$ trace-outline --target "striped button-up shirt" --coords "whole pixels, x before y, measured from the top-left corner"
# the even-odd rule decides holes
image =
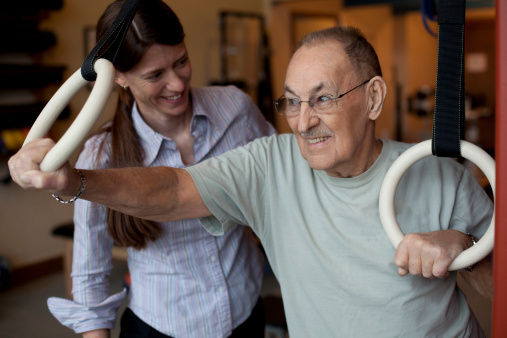
[[[214,237],[206,232],[197,219],[188,219],[175,222],[161,223],[163,234],[141,251],[128,248],[128,265],[131,278],[128,303],[129,308],[146,323],[164,334],[176,337],[225,337],[231,334],[232,330],[248,318],[258,298],[262,280],[262,257],[251,234],[245,227],[238,225],[228,230],[224,236]],[[51,312],[63,324],[80,333],[101,328],[114,328],[118,309],[128,291],[110,295],[108,277],[112,269],[111,254],[113,242],[106,229],[106,207],[83,200],[75,202],[74,222],[75,226],[73,263],[72,272],[74,301],[58,298],[50,298],[48,304]],[[245,93],[232,87],[217,87],[193,88],[191,92],[193,115],[191,123],[191,132],[194,138],[194,157],[196,163],[247,143],[252,140],[276,132]],[[157,133],[145,123],[134,104],[133,121],[145,154],[144,166],[158,166],[185,167],[174,141]],[[96,168],[98,146],[106,136],[106,145],[99,156],[98,167],[108,167],[110,148],[110,135],[104,133],[88,139],[75,167],[87,169]]]

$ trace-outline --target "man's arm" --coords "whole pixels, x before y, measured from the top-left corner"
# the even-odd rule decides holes
[[[155,168],[135,168],[82,171],[87,181],[87,187],[81,198],[97,203],[102,204],[112,209],[137,217],[160,222],[166,222],[189,218],[210,216],[211,214],[205,205],[190,175],[185,170],[166,167],[157,167]],[[77,191],[80,181],[73,184],[73,190]]]
[[[466,282],[474,288],[478,292],[483,296],[489,299],[493,299],[494,291],[493,266],[493,253],[490,253],[487,257],[480,261],[475,268],[471,271],[466,270],[460,271],[460,274]]]
[[[398,273],[403,276],[409,273],[418,276],[423,276],[427,278],[443,278],[449,275],[448,267],[457,256],[463,251],[473,246],[469,236],[459,231],[453,230],[442,230],[432,232],[416,234],[407,234],[400,243],[395,254],[395,263],[399,269]],[[493,279],[492,254],[491,254],[479,262],[479,263],[472,272],[464,270],[460,272],[464,279],[482,295],[491,298],[493,294]]]
[[[172,221],[181,219],[211,216],[210,212],[205,205],[191,177],[185,170],[165,167],[155,168],[136,168],[93,170],[82,170],[86,181],[86,188],[81,198],[104,205],[120,212],[141,218],[157,221]],[[54,142],[48,139],[36,139],[23,147],[19,152],[9,159],[9,170],[14,181],[25,189],[32,189],[43,190],[63,196],[74,196],[81,186],[81,180],[78,174],[73,170],[68,162],[55,172],[47,173],[41,172],[39,166],[46,153],[54,146]]]

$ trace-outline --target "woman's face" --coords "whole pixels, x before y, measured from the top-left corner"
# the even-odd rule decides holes
[[[190,85],[192,69],[186,48],[183,42],[177,45],[165,45],[155,44],[149,47],[142,59],[130,70],[123,73],[117,71],[116,82],[121,86],[127,86],[133,95],[137,103],[139,109],[144,119],[150,124],[150,122],[157,123],[157,121],[170,119],[191,112],[191,108],[189,96]]]

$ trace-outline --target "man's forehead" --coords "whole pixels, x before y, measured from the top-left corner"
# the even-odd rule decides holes
[[[342,84],[348,77],[350,73],[350,67],[347,63],[341,62],[336,53],[328,55],[323,55],[316,49],[311,50],[301,51],[301,54],[296,55],[289,65],[286,76],[284,92],[301,95],[304,94],[314,94],[326,89],[331,90],[339,89]]]
[[[309,56],[313,58],[319,57],[317,58],[323,59],[331,57],[334,59],[344,61],[347,57],[346,53],[343,47],[339,42],[331,40],[327,40],[325,41],[317,42],[301,46],[293,55],[293,58],[303,57]]]
[[[285,84],[284,91],[285,94],[289,93],[297,96],[300,95],[305,94],[312,95],[320,92],[324,90],[330,90],[336,87],[327,82],[318,82],[314,84],[306,83],[304,83],[308,85],[303,88],[297,87],[296,86],[292,87],[287,83]]]
[[[347,56],[339,46],[335,43],[323,44],[307,46],[304,46],[297,50],[290,61],[287,70],[287,76],[301,76],[313,70],[317,72],[322,72],[327,73],[339,71],[346,72],[351,66]]]

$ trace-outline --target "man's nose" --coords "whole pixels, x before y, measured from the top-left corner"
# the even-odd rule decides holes
[[[313,104],[312,104],[308,101],[301,101],[301,104],[298,125],[298,131],[301,132],[305,132],[315,126],[319,123],[319,119],[314,109],[313,108]],[[308,103],[307,105],[303,105],[303,102]]]

